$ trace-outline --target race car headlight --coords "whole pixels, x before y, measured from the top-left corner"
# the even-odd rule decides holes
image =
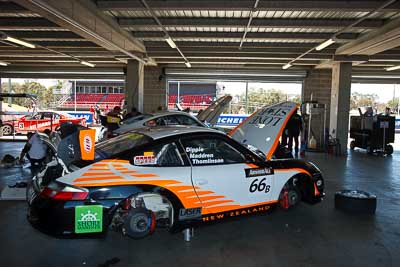
[[[316,183],[317,186],[320,187],[321,187],[323,183],[322,180],[317,180]]]

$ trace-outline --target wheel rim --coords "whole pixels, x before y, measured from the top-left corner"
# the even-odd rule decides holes
[[[299,193],[294,190],[289,190],[288,193],[289,206],[294,206],[298,203],[300,199],[299,198]]]
[[[144,215],[140,215],[135,218],[132,218],[131,224],[131,228],[136,232],[143,232],[147,230],[147,217]]]
[[[2,131],[4,135],[10,135],[12,132],[12,127],[8,125],[4,125],[2,128]]]

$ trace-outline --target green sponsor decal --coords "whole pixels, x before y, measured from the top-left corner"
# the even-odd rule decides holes
[[[103,209],[101,205],[90,205],[86,206],[75,206],[75,233],[89,233],[100,232],[102,231],[103,217]]]

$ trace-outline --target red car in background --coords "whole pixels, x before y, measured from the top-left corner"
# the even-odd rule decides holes
[[[42,132],[47,129],[53,131],[64,122],[71,122],[74,124],[78,124],[86,126],[86,118],[77,118],[63,112],[47,111],[41,111],[35,113],[31,115],[26,115],[16,120],[4,121],[2,129],[4,135],[11,135],[15,131],[17,134],[37,131]]]

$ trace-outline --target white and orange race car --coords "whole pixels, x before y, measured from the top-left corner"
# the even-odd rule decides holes
[[[33,186],[27,192],[29,205],[28,218],[32,225],[44,232],[59,236],[68,235],[83,236],[104,233],[110,228],[118,230],[134,238],[140,238],[151,234],[156,227],[166,227],[172,231],[187,228],[197,224],[215,222],[235,217],[269,211],[275,205],[287,209],[295,206],[301,201],[313,204],[320,202],[324,194],[324,183],[321,173],[315,165],[304,161],[295,159],[283,160],[272,159],[273,152],[276,148],[281,134],[289,118],[297,107],[294,103],[287,102],[261,109],[228,135],[216,130],[202,127],[182,126],[146,128],[137,129],[99,144],[93,149],[93,139],[83,131],[78,133],[82,158],[93,156],[93,160],[65,163],[61,159],[57,159],[58,164],[49,164],[33,181]],[[260,148],[255,154],[254,147]]]

